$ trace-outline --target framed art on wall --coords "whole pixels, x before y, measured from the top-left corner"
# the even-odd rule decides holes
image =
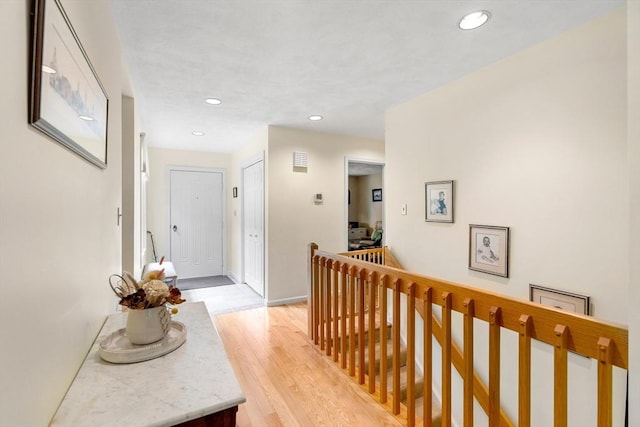
[[[372,201],[374,202],[378,202],[382,201],[382,189],[380,188],[375,188],[377,189],[372,189]]]
[[[574,313],[589,315],[590,313],[590,297],[560,290],[530,284],[530,301],[547,306]]]
[[[33,0],[33,30],[31,42],[32,55],[31,60],[29,124],[100,168],[106,168],[107,154],[108,97],[74,29],[59,0]]]
[[[453,181],[439,181],[435,182],[429,182],[425,183],[425,222],[438,222],[453,223],[454,219],[453,214],[454,210],[453,187]]]
[[[508,277],[509,245],[509,227],[490,226],[480,225],[470,225],[469,234],[469,264],[468,268],[472,270],[504,277]]]

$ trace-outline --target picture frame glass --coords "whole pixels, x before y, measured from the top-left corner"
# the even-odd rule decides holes
[[[499,276],[508,277],[509,236],[509,227],[503,227],[470,225],[469,240],[469,269]]]
[[[34,56],[32,64],[32,77],[30,123],[38,129],[60,143],[101,168],[106,168],[107,155],[108,97],[59,0],[37,0],[34,34]]]
[[[429,182],[425,183],[425,222],[439,222],[454,223],[454,218],[453,214],[454,210],[454,204],[453,181],[440,181],[436,182]]]
[[[590,315],[590,297],[556,289],[530,284],[530,301],[546,306],[552,307],[561,310],[581,314]]]

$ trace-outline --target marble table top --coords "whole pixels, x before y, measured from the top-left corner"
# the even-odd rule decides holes
[[[54,417],[50,426],[170,426],[224,410],[239,405],[246,400],[233,371],[222,343],[204,303],[184,303],[178,306],[180,312],[172,319],[185,324],[187,331],[187,340],[182,346],[170,353],[155,359],[131,364],[112,364],[101,359],[98,352],[99,343],[111,333],[125,326],[126,313],[117,313],[109,316]]]

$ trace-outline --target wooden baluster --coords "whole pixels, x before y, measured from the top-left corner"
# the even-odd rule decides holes
[[[376,291],[378,274],[375,271],[368,275],[369,295],[369,329],[368,333],[369,337],[368,345],[369,361],[368,368],[369,384],[368,390],[372,395],[375,391],[375,340],[375,319],[376,315],[375,306]]]
[[[451,314],[452,302],[452,295],[448,292],[442,293],[442,327],[443,331],[442,354],[442,423],[443,427],[451,427],[452,397],[452,379],[451,374],[452,352],[451,346],[452,344]]]
[[[332,303],[333,323],[333,342],[332,340],[333,358],[334,362],[338,363],[339,350],[339,346],[338,342],[339,338],[339,283],[339,279],[340,261],[334,261],[333,266],[333,270],[332,274],[333,278],[332,283],[333,299]]]
[[[319,345],[319,300],[320,278],[319,256],[313,256],[313,270],[312,275],[313,279],[312,300],[312,338],[315,345]]]
[[[332,265],[333,263],[331,259],[327,259],[326,263],[326,267],[327,281],[325,289],[326,295],[326,299],[325,303],[326,307],[326,319],[325,323],[326,331],[326,345],[325,352],[327,356],[331,356],[332,344],[332,302],[332,286],[333,272]]]
[[[489,328],[489,410],[488,414],[490,427],[498,427],[500,423],[500,352],[501,316],[501,307],[491,306],[489,313],[490,317]]]
[[[388,356],[387,351],[387,343],[388,339],[387,332],[387,292],[388,276],[384,275],[380,279],[381,287],[379,294],[380,314],[380,354],[380,402],[384,404],[387,402],[387,361]]]
[[[309,339],[315,342],[316,333],[314,312],[315,302],[315,290],[318,282],[317,281],[318,277],[314,274],[317,269],[317,263],[315,253],[318,249],[318,245],[314,243],[310,243],[307,248],[308,272],[309,285],[307,305],[308,311],[308,333]]]
[[[327,274],[325,266],[326,258],[322,257],[319,264],[320,271],[319,290],[319,321],[320,343],[320,349],[323,350],[325,349],[325,335],[326,295],[326,282]]]
[[[568,384],[568,357],[567,348],[569,331],[567,327],[559,324],[554,329],[555,338],[554,351],[554,427],[566,427],[568,420],[567,404]]]
[[[518,427],[529,427],[531,418],[531,330],[532,320],[529,315],[522,315],[519,320],[520,325],[519,338],[519,418]]]
[[[474,395],[473,397],[474,365],[474,349],[473,345],[474,339],[474,331],[473,327],[474,321],[474,300],[467,298],[463,301],[464,311],[464,324],[463,328],[464,332],[464,371],[463,378],[464,382],[463,399],[463,412],[464,420],[463,425],[466,427],[473,427],[474,420],[473,413]]]
[[[355,360],[356,340],[355,325],[356,311],[355,307],[356,293],[356,277],[357,269],[355,266],[351,266],[349,270],[349,345],[350,349],[349,354],[349,372],[350,376],[355,376]]]
[[[612,427],[612,343],[610,339],[601,336],[598,341],[598,418],[598,427]]]
[[[364,353],[365,345],[365,322],[364,318],[365,310],[365,302],[366,270],[363,269],[359,271],[358,294],[358,348],[359,370],[359,384],[365,384],[365,357]]]
[[[433,313],[432,304],[432,289],[428,288],[424,293],[423,308],[423,340],[424,350],[423,355],[424,377],[423,410],[423,427],[430,427],[432,424],[432,382],[433,378],[432,371],[432,360],[433,354],[432,335],[433,331],[432,320]]]
[[[416,283],[410,283],[407,289],[407,375],[407,426],[412,427],[415,425],[415,402],[416,398],[415,371],[415,301]]]
[[[393,383],[392,387],[393,393],[393,413],[397,415],[400,413],[400,336],[400,307],[401,285],[401,279],[396,279],[394,283],[393,302],[392,341],[392,345],[393,351],[392,356],[393,364],[392,368],[393,372],[392,379]]]
[[[348,316],[347,309],[347,280],[348,266],[346,263],[341,266],[340,274],[341,294],[340,302],[341,300],[340,317],[340,344],[341,366],[342,369],[346,369],[347,365],[347,336],[346,321]]]

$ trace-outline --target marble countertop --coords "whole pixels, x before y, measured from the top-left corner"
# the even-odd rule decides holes
[[[125,327],[126,313],[119,313],[109,316],[54,417],[50,426],[170,426],[224,410],[239,405],[246,400],[231,366],[222,342],[203,302],[197,303],[184,303],[178,306],[180,312],[172,318],[184,324],[187,330],[187,341],[176,350],[158,358],[142,362],[129,364],[112,364],[101,359],[98,352],[99,343],[112,332]]]

